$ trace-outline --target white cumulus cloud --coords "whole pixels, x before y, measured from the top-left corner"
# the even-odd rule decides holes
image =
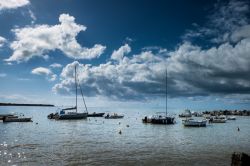
[[[79,82],[82,87],[84,94],[88,96],[107,96],[114,99],[144,99],[149,96],[161,95],[165,93],[165,81],[166,61],[163,57],[159,55],[155,55],[150,51],[143,52],[130,58],[128,57],[121,57],[118,62],[116,61],[108,61],[107,63],[101,64],[97,66],[93,66],[89,64],[84,65],[76,61],[67,65],[64,67],[60,76],[60,82],[53,87],[53,91],[57,93],[69,93],[73,91],[74,87],[74,66],[77,65]]]
[[[117,99],[141,99],[149,97],[165,96],[166,84],[166,69],[168,72],[168,96],[173,97],[187,97],[196,98],[203,97],[222,98],[226,99],[229,95],[230,98],[249,102],[250,86],[250,40],[249,19],[247,19],[249,4],[245,2],[237,1],[229,1],[222,6],[216,8],[218,11],[211,15],[213,19],[209,21],[210,26],[205,26],[192,36],[192,32],[188,34],[189,37],[202,38],[211,44],[207,46],[197,44],[191,40],[179,43],[175,50],[171,50],[159,47],[149,47],[142,49],[141,53],[130,56],[123,55],[130,53],[131,49],[127,44],[114,51],[110,59],[106,62],[98,65],[82,64],[76,61],[65,66],[60,75],[60,82],[53,87],[53,90],[58,93],[69,93],[74,91],[74,66],[78,65],[78,74],[79,82],[83,89],[84,95],[89,96],[97,96],[99,95]]]
[[[118,61],[122,60],[123,56],[131,52],[131,49],[129,45],[128,44],[124,44],[126,45],[122,46],[117,50],[113,51],[112,56],[111,54],[111,59],[118,60]]]
[[[14,9],[25,6],[30,4],[29,0],[0,0],[0,10],[9,9]]]
[[[99,44],[95,44],[92,48],[83,47],[77,42],[76,37],[79,32],[87,30],[84,25],[80,25],[75,23],[75,18],[67,14],[61,14],[59,18],[59,24],[53,26],[49,25],[37,25],[21,28],[17,28],[12,30],[15,34],[16,40],[12,42],[10,46],[14,53],[7,59],[4,61],[16,61],[18,62],[27,61],[33,57],[44,57],[49,51],[53,51],[57,49],[62,51],[67,57],[75,59],[90,59],[98,57],[103,53],[106,47]]]
[[[2,47],[7,41],[4,37],[0,36],[0,47]]]
[[[49,81],[55,81],[57,77],[57,75],[53,73],[50,69],[43,67],[39,67],[34,69],[30,72],[33,74],[38,75],[45,75]]]

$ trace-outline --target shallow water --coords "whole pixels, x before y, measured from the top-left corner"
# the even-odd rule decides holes
[[[60,121],[46,119],[48,114],[56,111],[56,108],[40,107],[0,107],[0,113],[15,112],[21,112],[28,116],[33,116],[33,123],[0,123],[0,165],[85,165],[196,165],[230,165],[232,152],[244,152],[250,154],[250,117],[237,117],[237,121],[228,121],[224,124],[211,124],[204,128],[191,128],[183,127],[180,119],[176,117],[177,124],[173,125],[160,125],[142,124],[141,119],[146,115],[150,115],[155,112],[162,110],[161,108],[151,108],[147,110],[133,108],[89,108],[91,112],[108,112],[106,111],[121,113],[125,115],[124,119],[89,118],[88,120]],[[240,127],[240,132],[236,131],[238,126]],[[121,129],[122,135],[118,134]],[[171,111],[178,114],[179,112]]]

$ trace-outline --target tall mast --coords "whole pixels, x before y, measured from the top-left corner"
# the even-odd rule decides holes
[[[168,91],[167,86],[167,67],[166,69],[166,91],[165,89],[166,97],[166,117],[167,115],[167,89]]]
[[[76,94],[76,113],[77,111],[77,82],[76,73],[77,75],[76,70],[76,64],[75,66],[75,80]]]

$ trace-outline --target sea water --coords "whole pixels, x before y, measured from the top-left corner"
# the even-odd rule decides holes
[[[99,108],[95,107],[89,108],[89,112],[115,112],[126,116],[122,119],[89,118],[85,120],[59,121],[46,119],[48,114],[56,111],[57,107],[0,107],[0,114],[15,112],[24,113],[26,117],[32,117],[33,123],[0,123],[0,165],[23,165],[27,166],[40,165],[138,165],[198,165],[196,166],[205,165],[226,165],[230,165],[232,152],[244,152],[250,154],[250,117],[239,117],[234,121],[230,121],[220,124],[208,124],[207,127],[194,128],[190,127],[184,127],[181,122],[181,119],[176,116],[176,124],[172,125],[161,125],[143,124],[141,119],[146,115],[150,115],[159,111],[164,111],[164,108],[111,108],[105,107]],[[178,115],[182,110],[170,111],[170,113]],[[239,126],[240,131],[236,130]]]

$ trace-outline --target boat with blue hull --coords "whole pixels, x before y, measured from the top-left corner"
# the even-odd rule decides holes
[[[54,113],[47,115],[48,119],[65,120],[70,120],[83,119],[87,119],[88,115],[88,111],[87,108],[83,94],[81,86],[77,83],[79,82],[77,78],[77,69],[75,65],[75,85],[76,101],[76,105],[75,107],[65,108],[60,110],[59,113],[52,114]],[[79,86],[81,93],[83,101],[85,107],[85,111],[83,112],[78,112],[77,97],[77,90]],[[73,110],[75,111],[72,111]]]

